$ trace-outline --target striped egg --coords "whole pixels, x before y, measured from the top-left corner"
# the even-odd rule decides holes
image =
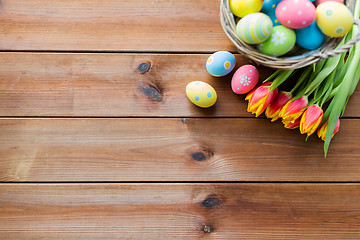
[[[241,40],[249,44],[255,44],[264,42],[270,35],[273,27],[273,24],[270,18],[270,17],[265,14],[261,13],[252,13],[247,15],[239,21],[236,28],[237,34]]]

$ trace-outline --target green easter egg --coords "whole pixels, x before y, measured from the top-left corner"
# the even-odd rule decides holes
[[[271,56],[277,57],[285,54],[291,50],[295,44],[296,40],[296,35],[294,31],[282,25],[279,25],[274,27],[269,38],[264,42],[257,45],[257,49],[262,53]]]

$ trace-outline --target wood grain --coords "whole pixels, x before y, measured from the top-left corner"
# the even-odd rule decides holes
[[[0,238],[9,240],[16,239],[161,239],[285,239],[360,239],[359,214],[360,188],[359,184],[145,184],[6,184],[1,184],[0,189]]]
[[[253,116],[246,111],[247,105],[244,99],[246,95],[235,95],[230,88],[231,76],[216,78],[209,75],[204,67],[209,54],[102,54],[54,54],[32,53],[0,53],[0,116],[96,116],[127,117],[137,116],[158,117],[249,117]],[[185,94],[185,88],[188,83],[197,80],[203,81],[211,84],[216,90],[218,94],[218,101],[215,106],[209,109],[201,109],[190,103]],[[344,116],[360,117],[360,96],[357,91],[351,99]],[[260,79],[264,80],[270,73],[270,69],[260,68]],[[237,67],[249,63],[244,57],[237,55]],[[146,68],[139,70],[139,65]],[[149,64],[149,70],[145,67]]]
[[[341,120],[340,132],[333,138],[327,160],[323,156],[323,142],[314,135],[305,143],[305,136],[301,135],[298,130],[285,130],[280,122],[276,123],[263,119],[151,119],[0,119],[0,181],[25,182],[48,182],[135,181],[336,181],[360,181],[359,143],[360,139],[359,120]]]
[[[54,0],[45,2],[41,0],[2,0],[0,6],[0,49],[7,50],[32,50],[93,51],[170,52],[205,52],[221,50],[236,50],[223,31],[220,23],[219,12],[220,1],[195,0],[109,0],[105,1],[99,0]]]

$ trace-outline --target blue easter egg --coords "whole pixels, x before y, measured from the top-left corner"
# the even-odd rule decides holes
[[[234,55],[229,52],[225,51],[219,51],[214,53],[207,59],[206,66],[207,71],[213,76],[218,77],[224,76],[231,72],[235,66],[236,61]]]
[[[264,0],[263,3],[263,5],[261,11],[269,16],[272,22],[274,27],[280,25],[281,25],[276,16],[275,12],[277,5],[283,0]]]
[[[324,35],[318,27],[316,23],[316,21],[315,20],[312,24],[305,28],[295,30],[296,36],[296,43],[303,48],[310,50],[314,50],[320,47],[324,41],[325,37]]]

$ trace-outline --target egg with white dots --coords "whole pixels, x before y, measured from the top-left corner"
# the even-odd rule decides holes
[[[200,81],[194,81],[189,83],[186,87],[186,94],[189,100],[194,104],[199,107],[206,108],[213,106],[216,103],[217,99],[217,94],[214,88],[210,85],[204,82]]]
[[[299,29],[304,28],[310,25],[316,18],[316,9],[313,3],[308,0],[283,0],[277,5],[275,13],[280,23],[285,26],[292,29]]]
[[[265,0],[263,1],[263,5],[261,11],[263,13],[264,13],[269,16],[273,24],[273,26],[277,26],[281,24],[280,23],[276,16],[277,15],[275,13],[277,5],[283,0]]]
[[[252,65],[242,65],[234,74],[231,82],[231,86],[234,93],[239,94],[244,94],[249,92],[257,85],[259,78],[259,73],[256,67]]]
[[[229,52],[225,51],[219,51],[214,53],[207,59],[206,66],[208,73],[215,77],[221,77],[226,75],[231,72],[234,68],[236,63],[236,60],[233,54]]]

